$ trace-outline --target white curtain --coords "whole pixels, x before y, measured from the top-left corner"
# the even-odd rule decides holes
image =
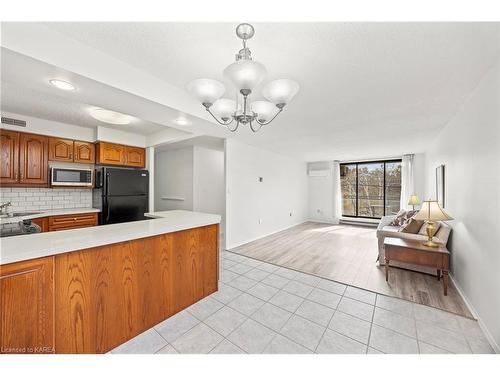
[[[334,205],[333,214],[333,219],[334,223],[338,224],[340,219],[342,215],[342,205],[341,192],[340,169],[340,165],[339,161],[334,161],[332,170],[333,184],[333,189],[334,197],[333,201]]]
[[[401,209],[407,210],[411,207],[407,205],[410,195],[415,194],[414,187],[414,154],[409,154],[407,155],[403,155],[402,159],[401,178],[401,200],[400,205]]]

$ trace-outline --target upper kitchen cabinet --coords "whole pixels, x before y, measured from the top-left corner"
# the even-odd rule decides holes
[[[79,163],[95,164],[95,145],[91,143],[79,141],[74,141],[74,154],[73,152],[74,158],[74,162]]]
[[[47,186],[48,182],[48,137],[44,136],[26,133],[21,133],[19,139],[19,183],[22,185],[38,185]]]
[[[19,134],[20,133],[1,129],[0,132],[0,148],[1,152],[0,169],[0,184],[14,184],[18,182],[19,168],[18,164],[19,160]]]
[[[96,151],[98,164],[108,165],[127,166],[143,168],[145,167],[145,151],[143,148],[127,146],[123,145],[104,142],[98,142]]]
[[[143,148],[133,147],[126,146],[126,151],[125,164],[128,166],[144,168],[145,166],[145,151]]]
[[[49,161],[74,162],[76,163],[95,164],[95,145],[91,143],[66,139],[50,137],[49,140]]]
[[[4,186],[36,186],[43,187],[48,185],[48,137],[40,135],[4,130],[0,130],[1,142],[1,161],[0,165],[1,175],[0,183]]]
[[[97,164],[120,165],[125,165],[125,146],[121,145],[104,142],[100,142],[96,144]]]
[[[73,162],[73,142],[72,140],[57,138],[49,137],[49,160],[54,161]]]

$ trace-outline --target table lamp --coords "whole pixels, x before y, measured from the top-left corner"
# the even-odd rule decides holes
[[[408,203],[408,205],[412,205],[413,209],[414,211],[415,209],[416,204],[417,206],[421,204],[421,203],[417,195],[414,194],[410,196]]]
[[[414,219],[419,220],[427,220],[427,225],[426,232],[429,239],[422,244],[429,247],[437,248],[441,245],[433,241],[434,229],[435,229],[434,222],[439,221],[453,220],[453,218],[444,211],[439,205],[437,201],[433,200],[425,200],[422,204],[420,211],[414,216]]]

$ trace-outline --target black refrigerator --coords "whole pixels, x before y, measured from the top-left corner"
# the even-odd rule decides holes
[[[142,220],[149,219],[143,216],[148,210],[149,172],[144,170],[104,167],[98,167],[95,171],[95,187],[93,191],[93,207],[101,209],[100,218],[100,225]]]

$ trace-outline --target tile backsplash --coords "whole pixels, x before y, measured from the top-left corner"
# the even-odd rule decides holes
[[[92,189],[66,189],[34,188],[12,188],[2,187],[0,190],[0,202],[5,202],[12,201],[11,211],[51,210],[53,209],[82,208],[92,207]]]

